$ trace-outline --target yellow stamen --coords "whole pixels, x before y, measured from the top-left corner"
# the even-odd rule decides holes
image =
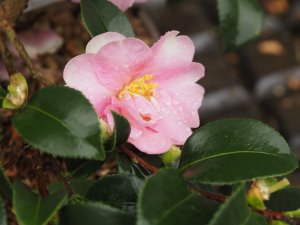
[[[136,94],[140,95],[144,97],[149,100],[152,96],[153,98],[154,90],[157,86],[157,84],[156,83],[146,82],[149,81],[154,77],[152,75],[148,74],[145,75],[135,80],[134,80],[128,85],[127,85],[119,92],[118,97],[119,99],[123,99],[125,94],[127,93],[133,96]]]

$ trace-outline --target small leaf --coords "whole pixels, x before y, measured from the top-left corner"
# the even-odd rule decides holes
[[[199,129],[186,141],[182,155],[180,166],[186,177],[203,183],[218,184],[230,184],[238,182],[251,180],[255,178],[271,177],[283,175],[290,173],[298,166],[296,161],[290,152],[289,146],[280,134],[270,127],[258,121],[250,119],[226,119],[207,124]]]
[[[272,194],[270,200],[265,202],[267,208],[276,211],[293,211],[299,209],[300,209],[300,188],[290,187],[287,188],[282,190],[281,190]]]
[[[253,39],[259,35],[262,29],[264,20],[264,16],[263,11],[261,7],[256,0],[218,0],[218,5],[219,17],[221,25],[224,47],[224,51],[233,50],[249,41]]]
[[[95,183],[88,191],[86,197],[87,199],[95,201],[100,201],[115,207],[122,208],[126,210],[135,207],[137,199],[137,195],[140,189],[143,181],[136,177],[131,175],[121,174],[117,174],[115,175],[107,176],[102,178]]]
[[[36,92],[25,107],[17,113],[13,120],[13,124],[19,133],[29,144],[42,151],[57,156],[76,158],[96,159],[101,160],[105,158],[105,152],[102,146],[100,135],[100,127],[98,117],[93,107],[85,97],[78,91],[67,87],[57,86],[50,86]]]
[[[219,207],[218,211],[217,211],[208,225],[222,225],[226,224],[235,225],[243,225],[249,219],[250,213],[249,207],[248,207],[246,198],[245,189],[244,185],[239,185],[229,198]]]
[[[53,194],[48,197],[43,197],[39,195],[33,193],[24,185],[20,181],[15,181],[13,188],[13,206],[18,222],[23,225],[46,225],[52,218],[60,208],[65,202],[67,196],[65,192],[60,192]]]
[[[63,207],[60,213],[60,225],[97,225],[101,224],[106,225],[134,225],[134,217],[131,216],[118,209],[105,205],[99,202],[96,203],[74,204]]]
[[[72,177],[87,177],[91,175],[97,171],[101,166],[104,162],[104,161],[89,160],[79,159],[65,159],[65,163],[68,171]]]
[[[131,25],[125,14],[120,11],[117,7],[110,2],[106,0],[82,0],[81,3],[82,14],[83,20],[88,30],[92,36],[95,36],[109,31],[121,33],[125,36],[135,36],[132,30]]]
[[[12,196],[12,190],[11,185],[9,181],[5,175],[3,169],[0,164],[0,194],[4,196],[3,197],[10,199]]]
[[[114,128],[114,133],[116,133],[112,136],[115,136],[116,140],[116,144],[117,146],[122,144],[126,142],[128,140],[131,130],[130,124],[129,123],[127,119],[115,112],[112,112],[112,113],[114,120],[115,127]]]
[[[17,109],[21,107],[25,102],[27,98],[28,94],[28,89],[27,82],[23,75],[19,73],[17,73],[10,76],[10,83],[8,87],[7,88],[9,93],[7,94],[2,103],[2,107],[8,109]]]
[[[83,198],[84,198],[86,194],[89,189],[95,182],[94,180],[91,180],[83,178],[77,178],[79,179],[74,179],[69,181],[69,183],[73,189],[73,190],[75,193]],[[48,189],[50,193],[65,192],[63,193],[68,194],[66,188],[62,182],[58,182],[60,183],[53,183],[48,186]]]
[[[0,225],[7,225],[7,218],[5,206],[3,199],[0,197]]]
[[[216,208],[216,205],[208,200],[194,194],[188,191],[184,180],[175,169],[163,169],[158,172],[147,179],[140,193],[138,203],[139,210],[138,213],[138,220],[137,225],[180,225],[184,224],[193,225],[206,224],[210,219]]]

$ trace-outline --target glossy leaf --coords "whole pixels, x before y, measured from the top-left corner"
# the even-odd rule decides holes
[[[293,187],[289,187],[274,193],[271,195],[270,200],[266,201],[265,203],[268,209],[270,209],[276,211],[293,211],[299,209],[300,209],[300,188]]]
[[[12,190],[11,185],[9,181],[5,175],[3,169],[0,164],[0,195],[4,195],[2,196],[9,199],[12,197]]]
[[[7,218],[5,206],[3,199],[0,197],[0,225],[7,225]]]
[[[116,144],[117,146],[122,144],[126,142],[128,140],[131,130],[130,124],[129,123],[127,119],[115,112],[112,112],[112,113],[114,120],[115,127],[114,128],[114,136],[116,140]]]
[[[67,196],[65,192],[60,192],[53,194],[48,197],[41,197],[40,195],[33,193],[24,185],[20,181],[15,181],[13,188],[13,206],[18,222],[23,225],[46,225],[52,218],[60,208],[66,200]]]
[[[85,177],[89,176],[97,171],[101,166],[104,162],[104,161],[89,160],[79,159],[66,159],[65,162],[67,169],[70,174],[70,176],[75,177]]]
[[[13,118],[13,125],[21,136],[32,146],[44,152],[57,156],[76,158],[97,159],[104,159],[105,154],[100,137],[100,127],[97,115],[89,101],[78,91],[67,87],[57,86],[50,86],[36,92],[25,107]]]
[[[81,13],[85,24],[88,30],[92,36],[94,36],[110,31],[121,33],[125,36],[135,36],[132,30],[131,25],[124,13],[120,11],[117,7],[110,2],[106,0],[85,0],[81,2],[81,8],[82,12]]]
[[[94,180],[90,180],[85,178],[77,178],[79,179],[74,179],[69,181],[69,183],[75,193],[83,198],[84,198],[86,194],[89,189],[95,182]],[[66,188],[62,182],[58,182],[60,183],[53,183],[48,186],[48,189],[50,193],[65,192],[63,193],[68,194]]]
[[[235,225],[242,225],[247,222],[248,218],[250,215],[250,210],[247,204],[245,189],[244,185],[239,185],[236,189],[227,200],[223,203],[215,214],[212,219],[208,225],[222,225],[226,224]]]
[[[225,51],[236,49],[236,48],[253,39],[259,35],[262,29],[264,20],[264,16],[263,11],[257,0],[218,0],[218,4],[219,18],[221,25],[224,47]]]
[[[106,225],[134,225],[134,217],[131,216],[116,208],[111,207],[103,204],[103,203],[98,202],[96,203],[74,204],[68,205],[63,208],[60,213],[60,225],[97,225],[101,224]]]
[[[139,209],[138,214],[138,220],[137,225],[179,225],[186,224],[193,225],[206,224],[210,219],[216,208],[216,205],[208,200],[194,194],[187,189],[184,179],[180,176],[176,170],[170,169],[163,169],[146,180],[139,197],[138,205]]]
[[[137,195],[140,189],[143,181],[136,177],[131,175],[121,174],[117,174],[115,175],[107,176],[102,178],[96,182],[93,186],[91,186],[87,193],[86,198],[90,200],[96,201],[100,201],[109,205],[124,209],[128,211],[128,210],[132,211],[131,209],[136,207]]]
[[[290,152],[289,146],[280,134],[266,124],[250,119],[227,119],[210,123],[197,130],[185,143],[180,165],[181,169],[186,177],[203,183],[218,184],[230,184],[238,182],[251,180],[254,178],[277,176],[287,174],[293,171],[298,166],[296,161]]]

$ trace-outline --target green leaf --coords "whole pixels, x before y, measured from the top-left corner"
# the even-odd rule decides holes
[[[85,24],[88,30],[92,36],[95,36],[109,31],[121,33],[125,36],[134,36],[131,25],[124,13],[120,11],[117,7],[110,2],[106,0],[82,0],[81,3],[81,13]]]
[[[104,162],[104,161],[87,160],[81,159],[65,159],[65,163],[68,171],[72,177],[85,177],[89,176],[97,171],[101,166]]]
[[[3,197],[10,199],[12,196],[12,190],[11,185],[9,181],[5,175],[3,169],[0,164],[0,194],[4,196]]]
[[[0,225],[7,225],[7,218],[5,206],[3,199],[0,197]]]
[[[2,103],[7,94],[7,93],[0,85],[0,104],[2,108]]]
[[[60,215],[60,225],[97,225],[101,224],[106,225],[134,225],[134,217],[131,216],[118,209],[105,205],[99,202],[95,203],[77,204],[68,205],[62,208]]]
[[[289,146],[280,134],[266,124],[250,119],[227,119],[210,123],[200,128],[186,141],[182,155],[180,166],[186,177],[202,183],[219,184],[230,184],[238,182],[251,180],[255,178],[272,177],[287,174],[293,171],[298,166],[296,161],[290,152]]]
[[[247,203],[244,185],[239,185],[229,198],[220,206],[218,210],[213,217],[209,224],[210,225],[222,225],[226,224],[235,225],[242,225],[247,222],[248,218],[250,215],[250,211],[248,206]]]
[[[276,211],[293,211],[299,209],[300,209],[300,188],[293,187],[289,187],[274,193],[271,195],[270,200],[266,201],[265,203],[268,209],[270,209]]]
[[[82,197],[85,197],[86,194],[89,189],[95,182],[94,180],[90,180],[85,178],[77,178],[79,179],[70,180],[69,183],[73,189],[74,192],[78,195]],[[59,183],[53,183],[48,186],[48,189],[50,193],[64,192],[67,194],[68,194],[66,188],[62,182],[57,182]]]
[[[117,113],[112,111],[112,113],[114,120],[115,125],[114,129],[114,133],[116,133],[112,136],[115,136],[117,146],[122,144],[126,142],[128,140],[131,130],[130,124],[129,123],[127,119]]]
[[[20,181],[15,181],[13,188],[13,206],[18,222],[22,225],[46,225],[52,218],[60,208],[65,202],[67,196],[65,192],[60,192],[53,194],[48,197],[42,197],[39,195],[33,193],[24,185]]]
[[[250,216],[246,223],[242,224],[245,225],[268,225],[268,222],[267,222],[265,217],[257,213],[252,212],[251,211]]]
[[[208,200],[194,194],[187,189],[184,179],[180,176],[176,170],[172,169],[164,169],[151,176],[147,179],[139,196],[138,205],[139,209],[138,214],[138,220],[137,225],[180,225],[184,224],[193,225],[206,224],[210,219],[216,208],[216,205]]]
[[[36,92],[25,107],[13,118],[13,125],[21,136],[32,146],[44,152],[57,156],[77,158],[96,159],[100,160],[105,158],[105,152],[102,146],[100,135],[100,127],[97,115],[89,101],[78,91],[67,87],[57,86],[50,86]]]
[[[264,20],[264,15],[263,11],[261,7],[256,0],[218,0],[218,6],[219,18],[221,25],[224,47],[224,51],[233,50],[249,41],[253,39],[259,35],[262,29]]]
[[[95,183],[88,191],[86,197],[87,199],[95,201],[100,201],[113,206],[127,210],[132,211],[132,208],[135,208],[137,199],[137,195],[143,183],[140,179],[135,176],[124,174],[118,174],[114,175],[108,176],[102,178]]]

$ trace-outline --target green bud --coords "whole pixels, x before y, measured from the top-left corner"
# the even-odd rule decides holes
[[[264,201],[269,199],[271,194],[284,188],[289,185],[289,181],[285,178],[278,182],[276,178],[264,178],[266,179],[261,179],[253,182],[253,183],[250,190],[249,190],[247,195],[248,203],[254,207],[260,209],[265,209]]]
[[[161,158],[166,165],[167,165],[175,161],[181,156],[181,152],[180,148],[174,145],[172,145],[172,147],[166,152],[160,155]]]
[[[109,140],[109,139],[111,135],[111,131],[109,126],[104,120],[100,119],[99,118],[101,133],[101,139],[103,142],[104,143]]]
[[[7,86],[8,93],[2,103],[2,107],[8,109],[17,109],[21,107],[25,102],[27,98],[28,94],[28,88],[26,80],[22,74],[18,73],[14,74],[10,77],[10,83],[8,87]]]

